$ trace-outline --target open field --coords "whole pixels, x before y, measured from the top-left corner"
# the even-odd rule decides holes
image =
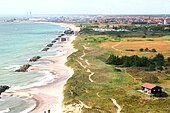
[[[135,49],[133,48],[140,49],[137,45],[132,48],[132,44],[130,47],[129,43],[136,42],[142,45],[145,40],[141,39],[122,38],[122,39],[108,35],[90,35],[81,33],[74,42],[74,47],[79,50],[72,54],[68,59],[67,65],[74,69],[74,74],[68,81],[65,87],[64,96],[64,104],[65,112],[78,111],[74,113],[82,112],[83,113],[118,113],[120,109],[117,104],[121,107],[121,113],[170,113],[170,97],[164,98],[157,98],[148,96],[137,91],[140,87],[141,83],[140,76],[139,77],[131,75],[130,71],[125,71],[127,70],[123,68],[117,69],[119,68],[112,65],[107,65],[105,62],[110,54],[119,54],[119,50],[115,50],[120,48],[123,54],[127,48],[123,46],[122,43],[126,43],[125,45],[129,47],[128,49]],[[168,94],[170,94],[170,90],[166,84],[170,84],[170,80],[161,79],[162,80],[158,85],[165,87]],[[156,42],[163,41],[162,39],[156,39],[155,37],[154,41],[147,41],[150,42]],[[150,46],[151,43],[145,47],[156,47],[160,44]],[[162,51],[164,50],[158,47],[158,51]],[[113,103],[114,98],[118,104]],[[168,43],[169,44],[168,40],[164,41]],[[135,41],[139,39],[141,41]],[[165,48],[168,45],[164,45]],[[139,54],[138,50],[136,54]],[[150,55],[151,53],[147,53]]]
[[[154,54],[162,53],[165,57],[170,56],[170,49],[169,44],[170,46],[170,40],[169,42],[170,36],[168,40],[168,37],[163,37],[161,38],[122,38],[120,42],[105,42],[101,44],[101,47],[106,48],[111,48],[115,50],[116,52],[117,50],[117,54],[122,56],[127,55],[136,55],[147,56],[152,57],[156,55]],[[152,49],[156,49],[157,52],[153,53],[154,52],[140,52],[139,49],[142,48],[144,49],[147,48],[150,50]],[[134,50],[132,51],[127,51],[129,50]]]

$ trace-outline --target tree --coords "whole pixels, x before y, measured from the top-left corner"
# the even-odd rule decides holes
[[[113,64],[114,63],[114,59],[117,57],[113,55],[110,55],[106,62],[108,64]]]
[[[168,60],[167,58],[168,61],[169,66],[170,64],[170,57],[168,57]]]
[[[140,48],[139,51],[142,52],[145,50],[142,48]]]
[[[151,51],[152,52],[157,52],[156,49],[153,48]]]
[[[149,64],[148,68],[144,69],[147,71],[155,71],[156,69],[154,68],[156,68],[155,64]]]
[[[159,53],[159,54],[156,55],[153,59],[153,60],[157,65],[158,66],[163,66],[164,64],[164,56],[163,55]]]
[[[148,76],[144,78],[142,78],[142,82],[145,83],[145,82],[152,83],[158,83],[159,79],[159,78],[153,75],[152,76]]]
[[[163,67],[162,66],[158,66],[157,69],[161,71],[163,70]]]
[[[150,50],[147,48],[145,48],[145,51],[148,52]]]

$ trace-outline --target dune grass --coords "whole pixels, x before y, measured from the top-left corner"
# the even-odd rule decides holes
[[[112,42],[122,40],[115,37],[104,35],[94,35],[80,34],[74,42],[74,47],[79,50],[68,57],[68,61],[66,65],[74,69],[74,75],[70,78],[65,86],[64,96],[64,100],[63,104],[66,105],[73,103],[79,103],[81,101],[92,108],[87,108],[83,107],[82,110],[83,113],[116,113],[117,107],[111,102],[110,97],[116,99],[118,104],[122,107],[122,113],[170,113],[170,98],[161,98],[161,99],[148,96],[137,91],[136,89],[140,88],[141,81],[135,81],[131,78],[127,72],[114,66],[108,65],[105,62],[109,55],[115,53],[114,49],[108,48],[102,48],[100,43],[105,42],[112,41]],[[86,70],[89,69],[95,74],[91,77],[95,82],[89,82],[89,72]],[[79,59],[83,54],[83,50],[87,54],[83,57],[84,61]],[[87,67],[86,69],[83,68],[77,61],[77,60]],[[91,64],[89,65],[86,64],[85,60],[89,60],[87,61]],[[85,49],[83,46],[87,47],[89,49]]]

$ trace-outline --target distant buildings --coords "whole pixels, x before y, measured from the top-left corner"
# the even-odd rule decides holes
[[[167,20],[165,19],[164,18],[164,23],[162,24],[166,25],[167,24]]]
[[[107,32],[112,31],[119,32],[126,31],[130,31],[126,29],[114,29],[102,28],[95,28],[92,30],[100,32]]]
[[[170,24],[170,17],[168,16],[166,16],[166,18],[162,15],[154,15],[150,16],[148,15],[144,16],[140,15],[142,16],[136,15],[137,16],[133,15],[129,16],[127,15],[123,16],[123,15],[114,16],[110,15],[111,16],[99,16],[94,19],[95,20],[89,21],[92,23],[96,23],[101,24],[99,23],[110,24],[163,24],[165,25]]]
[[[166,15],[166,17],[163,15],[61,15],[43,16],[36,16],[29,14],[31,15],[28,19],[28,15],[27,17],[21,17],[16,19],[2,20],[0,18],[0,21],[10,22],[21,21],[33,21],[38,22],[42,21],[51,22],[73,22],[86,23],[103,24],[163,24],[165,25],[170,24],[170,15]]]

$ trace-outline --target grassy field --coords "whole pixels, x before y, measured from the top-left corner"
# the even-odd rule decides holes
[[[169,48],[170,42],[170,35],[169,37],[165,36],[167,37],[155,38],[122,38],[120,42],[107,42],[101,43],[101,47],[106,48],[113,48],[116,52],[117,50],[117,54],[122,56],[127,55],[134,55],[147,56],[152,57],[156,55],[154,54],[162,53],[165,57],[169,57],[170,55],[170,46]],[[153,53],[154,52],[140,52],[139,50],[140,48],[144,48],[142,49],[148,48],[149,50],[154,49],[156,49],[157,52]],[[127,51],[129,50],[134,50],[132,51]],[[114,45],[114,49],[113,47]]]
[[[146,42],[147,38],[146,39],[138,39],[132,38],[134,39],[124,38],[120,39],[120,38],[108,35],[101,35],[82,34],[78,36],[74,42],[74,47],[79,50],[72,54],[68,59],[67,65],[74,69],[74,75],[70,78],[65,86],[64,97],[64,105],[66,106],[75,104],[80,104],[82,101],[85,105],[81,109],[83,113],[116,113],[118,108],[115,106],[111,100],[113,97],[122,108],[121,113],[170,113],[170,97],[164,98],[157,98],[146,95],[137,91],[140,87],[141,83],[140,79],[134,79],[130,72],[123,68],[119,69],[119,68],[112,65],[107,65],[105,62],[110,54],[119,54],[120,51],[115,49],[120,49],[123,54],[130,54],[126,53],[125,49],[130,49],[135,49],[136,54],[139,54],[138,50],[140,47],[133,45],[133,48],[131,47],[132,43],[137,42],[138,44],[145,45],[143,42]],[[170,84],[168,77],[166,80],[162,80],[159,85],[164,86],[166,91],[170,94],[170,88],[165,84]],[[161,39],[151,39],[155,41],[147,41],[149,46],[142,46],[143,48],[147,47],[150,48],[151,42],[164,41]],[[156,45],[153,44],[155,49],[158,49],[158,51],[162,51],[155,47],[159,46],[158,45],[163,43],[159,43]],[[169,37],[166,37],[165,40],[168,44]],[[169,49],[166,44],[165,47]],[[89,75],[93,72],[92,76]],[[138,76],[133,76],[136,78]],[[123,46],[125,43],[125,47]]]

